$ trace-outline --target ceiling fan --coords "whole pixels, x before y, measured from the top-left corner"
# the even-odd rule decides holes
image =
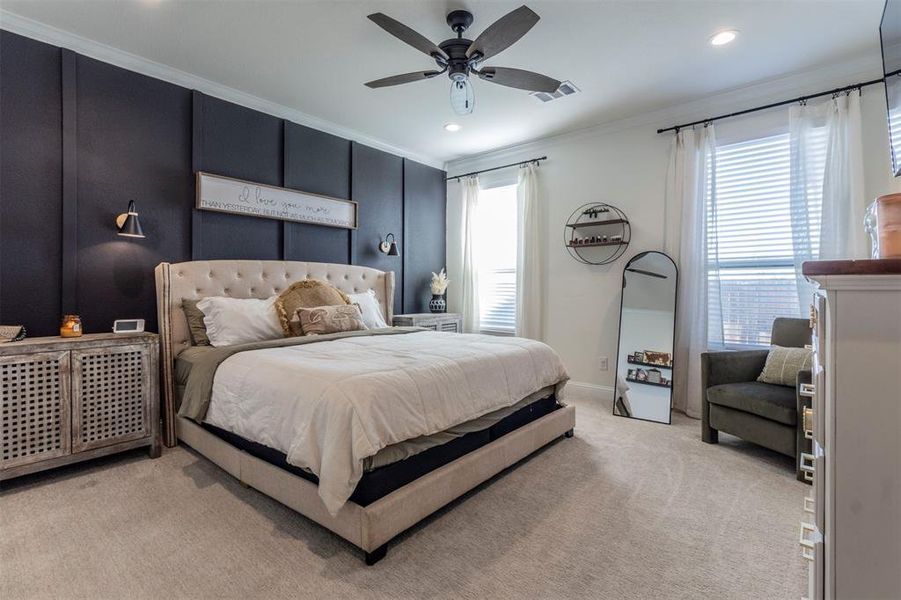
[[[526,6],[521,6],[497,20],[478,36],[474,41],[464,38],[463,34],[473,22],[473,14],[464,10],[454,10],[447,15],[446,22],[457,35],[436,45],[420,34],[405,25],[382,13],[371,14],[367,17],[388,32],[402,41],[433,58],[440,70],[419,71],[387,77],[365,83],[369,88],[379,88],[414,82],[433,78],[446,72],[451,80],[451,104],[456,113],[462,115],[471,113],[474,107],[474,93],[469,79],[471,72],[486,81],[518,89],[551,93],[557,90],[561,82],[550,77],[522,69],[499,67],[482,67],[481,63],[508,48],[526,34],[538,21],[540,17]]]

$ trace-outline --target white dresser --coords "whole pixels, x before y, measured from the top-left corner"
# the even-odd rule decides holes
[[[811,310],[814,349],[813,382],[803,393],[812,396],[812,409],[805,417],[805,434],[813,439],[813,454],[802,455],[802,466],[813,485],[804,503],[800,537],[802,555],[809,560],[809,599],[901,599],[901,259],[851,261],[817,261],[804,264],[803,273],[819,286]]]

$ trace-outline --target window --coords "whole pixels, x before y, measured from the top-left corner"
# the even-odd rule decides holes
[[[707,226],[709,300],[708,321],[708,341],[713,346],[735,347],[769,345],[772,322],[776,317],[799,316],[801,312],[795,269],[795,242],[793,238],[791,211],[791,172],[790,139],[788,133],[719,146],[711,168],[708,187]],[[818,251],[820,211],[822,200],[822,177],[817,181],[805,181],[807,196],[807,216],[810,232],[807,242],[814,257]],[[825,163],[825,142],[824,151],[809,158]],[[821,174],[824,169],[811,169]]]
[[[513,334],[515,330],[516,316],[517,215],[517,185],[507,185],[480,190],[474,233],[475,251],[479,274],[480,331],[487,333]]]

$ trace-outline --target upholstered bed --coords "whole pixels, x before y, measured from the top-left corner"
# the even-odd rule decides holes
[[[394,274],[360,266],[280,261],[196,261],[176,264],[162,263],[155,270],[162,351],[164,402],[164,442],[170,447],[179,439],[241,481],[301,513],[363,549],[368,565],[384,557],[389,540],[441,507],[560,436],[571,435],[575,420],[574,409],[557,401],[557,394],[565,381],[565,371],[541,355],[553,352],[541,344],[524,340],[502,340],[400,329],[349,333],[296,344],[289,340],[273,341],[273,347],[238,349],[224,354],[212,369],[218,387],[209,384],[222,407],[229,396],[233,407],[271,407],[280,388],[273,387],[256,394],[251,392],[225,393],[239,388],[234,374],[244,361],[244,374],[263,370],[264,359],[279,360],[297,370],[297,381],[309,381],[310,372],[300,372],[317,361],[338,373],[334,385],[330,380],[316,387],[315,400],[324,406],[341,405],[346,397],[362,394],[352,405],[354,437],[335,443],[346,432],[333,429],[310,451],[333,455],[347,444],[355,449],[378,433],[376,425],[385,428],[393,441],[422,445],[416,450],[379,443],[358,453],[373,461],[393,449],[397,461],[352,479],[357,494],[317,463],[312,471],[298,468],[290,438],[275,444],[277,436],[251,435],[229,427],[222,418],[198,419],[195,397],[189,395],[179,411],[182,396],[201,375],[192,375],[191,365],[207,359],[193,346],[182,302],[213,296],[262,299],[276,295],[293,283],[310,277],[327,281],[348,295],[372,290],[390,324],[394,293]],[[435,423],[432,429],[411,429],[408,441],[403,434],[394,435],[383,407],[370,418],[359,407],[391,406],[430,386],[433,391],[407,403],[415,408],[432,401],[438,409],[427,412],[429,420],[465,399],[474,421],[444,420],[463,430],[451,436]],[[496,349],[505,373],[493,387],[468,392],[471,396],[448,393],[444,406],[434,399],[435,390],[450,387],[438,374],[460,366],[450,361],[477,363],[467,353],[481,353],[492,359]],[[428,371],[421,356],[431,344],[456,349],[457,358],[437,352],[440,369]],[[334,428],[335,414],[323,416],[296,400],[297,422],[306,425],[317,418]],[[386,391],[409,380],[408,390],[385,404]],[[340,465],[355,464],[358,456],[349,452],[333,462]],[[368,375],[348,371],[349,365],[364,364],[369,357]],[[361,392],[347,383],[369,377]],[[413,438],[414,433],[445,435],[440,444],[425,435]],[[502,388],[509,398],[493,398],[493,390]],[[398,420],[403,430],[412,419]],[[513,386],[520,378],[530,382]],[[275,379],[271,370],[265,382]],[[415,364],[404,372],[405,363]],[[373,386],[384,378],[383,387]]]

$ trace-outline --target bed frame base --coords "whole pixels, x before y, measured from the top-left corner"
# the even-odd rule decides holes
[[[423,476],[364,507],[349,501],[335,515],[330,515],[321,501],[315,484],[238,449],[188,419],[178,417],[176,425],[179,439],[231,475],[244,485],[255,489],[296,511],[335,533],[364,551],[366,564],[371,566],[386,556],[388,541],[452,501],[561,436],[571,437],[575,421],[575,407],[564,406],[501,437]]]

